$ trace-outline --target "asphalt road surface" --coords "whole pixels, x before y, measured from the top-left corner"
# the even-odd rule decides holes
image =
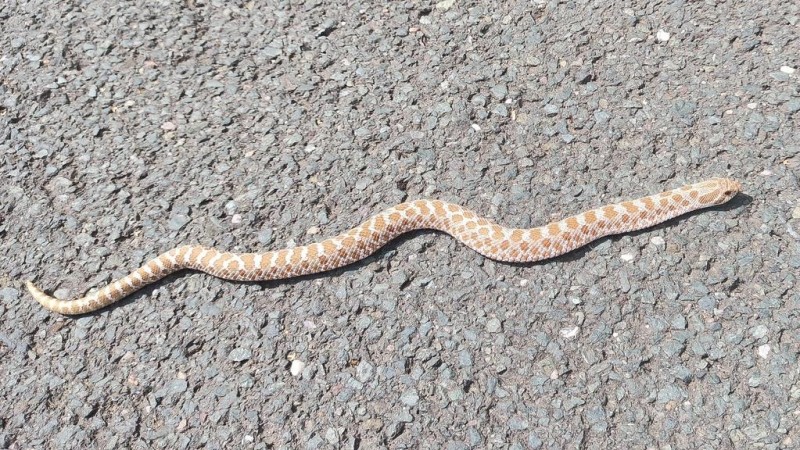
[[[572,1],[224,2],[220,1],[138,2],[2,2],[0,16],[0,448],[478,449],[638,449],[797,448],[800,444],[800,9],[796,1]],[[334,272],[281,282],[235,284],[192,271],[171,276],[98,313],[72,319],[47,312],[28,296],[22,283],[26,278],[62,298],[78,296],[138,267],[145,260],[180,244],[195,243],[236,251],[266,250],[316,241],[352,227],[375,212],[405,200],[425,197],[457,202],[508,226],[529,227],[607,203],[646,195],[718,175],[739,179],[744,192],[727,205],[695,213],[645,231],[603,240],[552,261],[517,266],[488,260],[444,234],[420,231],[398,240],[363,262]]]

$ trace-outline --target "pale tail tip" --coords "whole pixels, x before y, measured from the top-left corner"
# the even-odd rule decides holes
[[[26,280],[25,285],[27,289],[33,298],[43,306],[48,309],[52,310],[51,303],[57,301],[55,298],[49,296],[33,284],[30,280]]]
[[[40,294],[44,293],[34,285],[31,280],[26,280],[24,283],[30,294],[35,297]]]

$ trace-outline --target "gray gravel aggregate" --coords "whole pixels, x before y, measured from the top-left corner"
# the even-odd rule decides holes
[[[517,2],[229,2],[198,0],[172,3],[5,1],[0,10],[0,342],[0,448],[348,448],[545,449],[568,448],[795,448],[800,446],[800,71],[800,7],[794,2],[614,2],[549,1]],[[344,231],[379,210],[410,198],[433,197],[460,203],[509,226],[528,227],[613,201],[644,195],[716,175],[741,180],[745,192],[728,205],[691,215],[645,231],[606,239],[552,261],[526,266],[489,261],[443,234],[422,232],[403,237],[361,263],[326,274],[268,283],[231,283],[192,271],[170,276],[106,310],[81,318],[64,318],[45,311],[28,297],[21,280],[31,279],[60,298],[76,296],[125,274],[162,251],[191,242],[241,252],[307,243]]]

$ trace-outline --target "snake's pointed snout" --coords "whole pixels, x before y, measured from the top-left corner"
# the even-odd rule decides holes
[[[723,187],[724,191],[723,194],[725,202],[731,199],[741,192],[742,188],[741,183],[736,180],[730,179],[723,179]]]

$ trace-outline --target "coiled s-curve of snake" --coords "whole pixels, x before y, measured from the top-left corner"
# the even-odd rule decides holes
[[[367,257],[401,234],[417,229],[435,229],[445,232],[486,257],[503,262],[534,262],[561,255],[583,246],[601,237],[643,229],[698,209],[719,205],[731,200],[741,189],[739,182],[724,178],[715,178],[650,196],[596,208],[543,226],[529,229],[510,229],[494,223],[461,206],[437,200],[418,200],[400,204],[379,213],[360,225],[338,236],[308,245],[260,253],[231,253],[196,245],[180,246],[158,256],[126,276],[82,298],[63,301],[47,295],[29,281],[25,283],[31,295],[48,310],[67,315],[83,314],[103,308],[120,300],[133,292],[178,270],[195,269],[223,279],[245,281],[267,281],[323,272],[344,266]]]

